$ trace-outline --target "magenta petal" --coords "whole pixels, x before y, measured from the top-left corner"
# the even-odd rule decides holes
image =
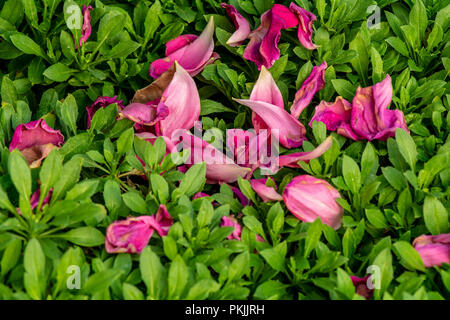
[[[395,129],[400,128],[408,132],[403,113],[399,110],[388,110],[387,108],[391,102],[392,98],[392,85],[390,76],[388,74],[384,80],[370,87],[362,88],[358,87],[355,97],[353,98],[351,120],[351,126],[355,133],[366,139],[371,140],[377,139],[382,140],[386,140],[390,137],[395,136]]]
[[[272,187],[266,185],[268,179],[270,179],[274,182],[272,178],[268,177],[269,178],[254,179],[250,180],[251,185],[255,192],[262,198],[264,202],[273,201],[279,201],[283,200],[283,197]]]
[[[277,106],[284,109],[284,104],[282,95],[271,74],[264,66],[262,66],[260,74],[253,88],[250,96],[250,100],[255,101],[260,101],[269,103]],[[252,120],[253,126],[257,133],[261,129],[266,129],[268,128],[264,121],[256,114],[252,111]]]
[[[201,192],[197,192],[193,197],[192,199],[194,199],[192,200],[205,197],[209,197],[211,195]]]
[[[312,222],[319,218],[321,219],[321,222],[330,226],[336,230],[340,227],[344,209],[335,200],[340,197],[339,192],[335,189],[326,181],[307,175],[302,175],[294,178],[291,181],[285,188],[283,194],[283,199],[289,211],[302,221],[308,222]]]
[[[283,155],[279,157],[279,167],[284,167],[301,168],[298,164],[299,161],[309,162],[312,159],[318,158],[330,148],[332,144],[332,137],[330,136],[321,143],[318,147],[313,150],[309,152],[301,152],[289,154],[287,155]]]
[[[81,32],[80,46],[87,41],[91,34],[91,23],[90,11],[94,9],[90,5],[86,7],[84,4],[82,10],[83,19],[83,23],[82,27]]]
[[[168,56],[177,50],[182,48],[188,45],[197,39],[198,37],[197,35],[189,34],[184,34],[186,35],[181,35],[176,38],[171,40],[166,43],[166,50],[165,55]]]
[[[316,16],[312,13],[300,7],[293,3],[291,3],[289,7],[291,11],[297,15],[299,23],[298,30],[298,38],[301,44],[307,49],[312,50],[318,47],[312,43],[313,22],[317,20]]]
[[[9,152],[16,148],[21,151],[25,149],[38,145],[42,145],[51,144],[60,147],[64,142],[64,137],[59,130],[55,130],[47,125],[44,119],[39,119],[25,124],[21,124],[17,126],[15,130],[9,148]]]
[[[155,123],[164,119],[168,116],[169,110],[165,104],[163,103],[158,104],[158,106],[152,105],[148,105],[140,103],[131,103],[118,113],[120,116],[129,119],[134,122],[141,125],[150,126],[154,125]]]
[[[173,40],[174,42],[169,44],[168,48],[167,48],[170,53],[167,57],[152,62],[149,71],[150,75],[154,78],[158,78],[161,74],[169,69],[176,60],[191,76],[194,76],[202,71],[205,66],[215,61],[219,57],[218,54],[213,52],[214,46],[214,42],[213,38],[214,32],[214,22],[212,16],[204,30],[195,40],[183,46],[187,42],[193,39],[192,34],[182,38],[179,37]]]
[[[119,221],[114,222],[108,226],[105,239],[105,248],[108,253],[140,253],[148,243],[153,233],[153,229],[150,226],[150,222],[152,221],[152,217],[148,216],[141,216],[139,217],[134,217]]]
[[[296,94],[295,98],[290,110],[292,115],[298,119],[301,113],[309,104],[313,98],[316,93],[324,88],[325,84],[325,71],[327,67],[327,63],[325,61],[319,66],[313,67],[312,72],[304,82],[301,87]]]
[[[160,121],[160,129],[162,134],[170,138],[172,137],[173,132],[179,129],[190,129],[194,126],[194,122],[199,120],[201,106],[200,105],[200,99],[195,82],[189,74],[177,63],[175,72],[172,80],[164,92],[161,100],[168,109],[168,116]]]
[[[101,96],[96,99],[94,103],[86,107],[87,115],[87,127],[89,130],[91,122],[91,121],[95,113],[101,108],[105,108],[111,104],[115,103],[118,105],[119,109],[123,109],[124,108],[122,99],[118,101],[117,96],[111,97],[113,98],[106,96]]]
[[[166,207],[166,206],[161,204],[158,209],[157,213],[153,216],[150,217],[149,222],[150,227],[157,231],[158,234],[162,237],[167,235],[171,226],[172,226],[173,222],[173,220]]]
[[[237,102],[247,106],[253,110],[267,125],[271,131],[271,135],[275,136],[279,140],[280,144],[287,148],[293,148],[301,146],[302,142],[307,139],[305,137],[306,130],[300,122],[290,114],[283,109],[271,104],[265,102],[237,99],[234,100]]]
[[[221,222],[220,226],[223,227],[232,227],[234,228],[233,233],[227,236],[227,239],[232,240],[236,240],[240,241],[241,240],[241,236],[242,228],[241,226],[233,216],[223,216],[221,220]]]
[[[259,71],[263,65],[264,66],[269,69],[280,56],[280,51],[277,46],[280,38],[282,29],[290,28],[296,26],[298,23],[297,17],[286,7],[280,4],[275,4],[272,8],[261,15],[261,25],[249,34],[250,41],[245,50],[243,55],[245,59],[255,62]]]
[[[341,97],[337,97],[334,103],[327,102],[323,101],[316,107],[314,115],[309,124],[311,128],[314,121],[323,122],[326,126],[327,130],[335,131],[339,134],[354,140],[359,140],[363,139],[354,132],[350,125],[351,112],[352,108],[350,103],[346,100]]]
[[[354,276],[350,276],[352,282],[355,287],[356,291],[356,293],[365,298],[366,298],[366,300],[371,298],[373,293],[373,289],[371,289],[367,286],[367,282],[371,276],[370,275],[365,277],[361,278]]]
[[[241,15],[233,5],[226,4],[222,2],[221,7],[225,9],[227,13],[233,21],[236,31],[232,35],[227,41],[227,45],[234,47],[242,44],[247,38],[251,31],[249,22]]]
[[[181,136],[183,147],[185,150],[189,149],[191,158],[187,161],[191,164],[206,162],[206,177],[208,183],[218,183],[222,182],[231,183],[237,181],[239,176],[244,177],[251,171],[251,169],[237,165],[234,161],[210,144],[203,140],[184,131]]]
[[[413,243],[414,247],[418,252],[422,259],[424,263],[425,267],[441,266],[443,263],[450,264],[450,233],[445,234],[434,235],[423,235],[416,238]]]

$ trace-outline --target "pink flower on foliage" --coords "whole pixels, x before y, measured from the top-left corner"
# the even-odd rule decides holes
[[[313,98],[316,93],[321,90],[325,87],[325,71],[327,67],[327,63],[323,62],[320,66],[313,67],[312,72],[304,82],[296,94],[295,98],[290,110],[292,115],[298,119],[301,113],[309,104]]]
[[[156,214],[152,216],[131,217],[125,220],[116,221],[109,225],[106,232],[105,243],[105,248],[108,253],[141,253],[142,251],[147,245],[155,229],[161,237],[167,235],[173,221],[165,206],[161,204]]]
[[[310,124],[314,121],[321,121],[325,123],[328,130],[337,131],[338,133],[354,140],[386,140],[390,137],[395,136],[395,129],[400,128],[409,132],[403,114],[400,110],[388,110],[387,108],[391,102],[392,98],[392,85],[390,76],[388,74],[384,80],[370,87],[362,88],[358,88],[351,104],[339,96],[334,103],[321,102],[316,108],[315,113]]]
[[[413,243],[414,247],[418,252],[424,263],[425,267],[441,266],[443,263],[450,264],[450,233],[445,234],[435,235],[422,235],[416,238]]]
[[[214,22],[212,16],[207,25],[199,37],[190,34],[186,35],[182,35],[170,41],[166,44],[166,57],[152,62],[149,70],[150,76],[156,79],[171,67],[176,60],[191,76],[195,76],[203,70],[205,66],[214,62],[220,56],[214,52],[214,42],[213,38],[214,32]]]
[[[371,276],[370,275],[365,277],[361,278],[354,276],[350,276],[354,286],[355,286],[356,292],[359,295],[363,297],[367,300],[371,298],[374,290],[369,288],[367,284]]]
[[[330,185],[327,181],[313,177],[309,175],[301,175],[292,179],[285,188],[283,194],[283,198],[286,205],[290,212],[294,214],[299,219],[306,222],[312,222],[320,217],[322,223],[330,226],[336,230],[340,227],[344,209],[335,200],[341,197],[338,191]]]
[[[44,119],[40,119],[27,123],[18,125],[16,128],[9,146],[9,150],[18,149],[24,156],[31,168],[39,167],[44,158],[48,156],[52,149],[60,147],[64,142],[64,137],[59,130],[55,130],[48,126]]]
[[[298,24],[297,16],[286,7],[280,4],[275,4],[271,9],[262,14],[261,19],[261,23],[259,27],[251,32],[249,36],[250,41],[245,50],[243,55],[245,59],[255,62],[259,71],[263,65],[264,66],[269,69],[280,56],[280,51],[277,46],[281,35],[281,30],[294,27]]]
[[[227,41],[226,43],[230,46],[234,47],[242,44],[247,38],[251,31],[249,22],[241,15],[233,5],[225,4],[227,3],[222,3],[220,7],[224,8],[233,21],[236,31],[232,35]]]
[[[254,179],[250,180],[251,185],[254,191],[262,198],[264,202],[273,201],[281,201],[284,199],[283,198],[276,190],[277,187],[275,181],[270,177],[266,177],[268,178]]]

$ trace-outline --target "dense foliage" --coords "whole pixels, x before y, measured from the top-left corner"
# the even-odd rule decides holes
[[[309,51],[299,43],[296,27],[283,30],[278,46],[282,54],[269,70],[281,92],[286,109],[314,67],[326,60],[325,85],[298,118],[306,127],[306,140],[301,147],[288,150],[281,147],[280,152],[311,151],[332,135],[333,145],[319,158],[299,163],[300,168],[283,168],[273,176],[279,195],[294,177],[306,174],[328,181],[341,194],[338,204],[345,209],[341,227],[336,230],[318,220],[310,223],[301,221],[288,210],[284,201],[263,201],[245,178],[232,183],[206,183],[206,165],[200,162],[183,171],[166,156],[166,144],[161,137],[152,143],[135,136],[133,121],[117,118],[117,103],[98,110],[88,128],[86,108],[100,96],[117,97],[126,107],[137,91],[153,81],[149,74],[150,63],[165,56],[165,43],[183,34],[200,34],[213,16],[215,51],[220,57],[193,77],[201,99],[200,119],[204,130],[252,129],[252,110],[232,99],[247,99],[260,73],[255,63],[242,57],[247,43],[234,47],[225,44],[236,28],[219,1],[75,0],[5,0],[0,6],[0,72],[1,82],[0,145],[0,299],[362,299],[349,276],[366,277],[368,266],[376,266],[380,281],[371,299],[450,299],[450,265],[426,267],[412,242],[419,236],[449,233],[450,183],[450,87],[448,81],[450,66],[450,5],[438,0],[296,0],[297,5],[317,15],[312,40],[319,48]],[[307,126],[321,100],[332,101],[339,95],[351,102],[358,86],[369,87],[383,80],[388,73],[392,79],[393,97],[389,108],[402,111],[410,133],[399,129],[386,141],[355,141],[328,130],[322,122]],[[131,216],[154,215],[163,204],[174,221],[166,237],[155,232],[141,253],[109,253],[104,249],[107,226]],[[54,148],[39,166],[29,166],[20,151],[9,148],[16,127],[41,118],[65,137],[61,148]],[[273,7],[274,0],[237,0],[229,2],[249,21],[252,31],[259,26],[262,14]],[[69,28],[74,14],[91,4],[91,36],[80,46],[81,29]],[[221,226],[221,218],[233,214],[242,226],[240,240],[227,238],[234,228]],[[371,28],[367,22],[379,9],[381,23]],[[30,204],[30,196],[39,188],[37,205]],[[247,199],[243,203],[236,195],[236,186]],[[263,178],[258,169],[252,178]],[[80,274],[80,286],[76,287],[76,275]],[[200,191],[209,196],[194,197]],[[276,1],[288,6],[291,1]],[[51,191],[51,200],[43,199]],[[375,3],[378,8],[366,10]]]

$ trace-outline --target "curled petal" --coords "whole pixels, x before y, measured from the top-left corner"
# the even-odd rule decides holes
[[[441,266],[443,263],[450,264],[450,233],[446,234],[443,234],[431,236],[432,235],[423,235],[416,238],[413,243],[414,247],[417,251],[422,259],[424,263],[425,267]]]
[[[167,235],[171,226],[172,226],[173,222],[173,220],[166,207],[166,206],[161,204],[158,209],[157,213],[153,216],[151,216],[148,220],[149,226],[155,230],[156,230],[158,234],[162,237]]]
[[[335,200],[340,197],[339,192],[335,189],[326,181],[307,175],[294,177],[284,190],[283,195],[283,199],[289,211],[302,221],[308,222],[312,222],[320,217],[322,223],[326,224],[335,229],[340,227],[344,209]]]
[[[189,34],[184,34],[186,35],[181,35],[176,38],[171,40],[166,43],[166,50],[165,55],[168,56],[179,49],[180,49],[190,44],[195,41],[198,37],[197,35]]]
[[[355,140],[359,140],[364,139],[356,134],[353,130],[350,124],[350,121],[352,110],[351,104],[346,100],[341,97],[337,97],[335,102],[333,103],[323,101],[316,107],[314,115],[309,124],[312,128],[313,121],[323,122],[328,130],[333,131],[337,131],[337,133],[351,139]]]
[[[43,119],[41,119],[17,126],[14,133],[8,150],[18,149],[24,156],[31,168],[39,167],[42,161],[50,152],[53,148],[61,146],[64,142],[64,137],[59,130],[55,130],[48,126]]]
[[[250,100],[255,101],[260,101],[269,103],[284,109],[284,104],[282,95],[271,74],[264,66],[262,66],[260,74],[253,88],[250,96]],[[264,121],[256,114],[252,111],[252,120],[253,126],[258,133],[258,129],[266,129],[268,128]]]
[[[181,138],[183,149],[190,150],[190,158],[188,163],[191,164],[206,162],[206,177],[208,183],[218,183],[222,182],[231,183],[237,181],[239,176],[244,177],[252,170],[250,168],[242,167],[238,165],[219,150],[207,142],[197,137],[192,135],[186,131],[182,132],[178,132],[180,139],[173,140],[178,142]]]
[[[276,191],[274,187],[268,186],[267,183],[268,179],[272,180],[272,183],[275,184],[275,183],[272,178],[268,177],[269,178],[254,179],[250,180],[251,185],[255,192],[262,198],[264,202],[273,201],[282,201],[283,197]]]
[[[296,26],[298,22],[296,15],[291,12],[288,8],[280,4],[275,4],[272,8],[261,15],[261,25],[249,34],[250,41],[245,50],[243,55],[245,59],[255,62],[259,71],[263,65],[264,66],[269,69],[280,56],[280,51],[277,46],[281,35],[281,30]]]
[[[370,87],[362,88],[358,87],[357,91],[352,103],[351,126],[355,133],[368,140],[386,140],[390,137],[395,136],[395,131],[397,127],[409,132],[403,114],[400,110],[388,110],[387,108],[391,102],[392,98],[392,85],[390,76],[388,74],[384,80]]]
[[[251,31],[249,22],[241,15],[233,5],[226,4],[222,2],[221,7],[225,9],[227,13],[233,21],[236,31],[232,35],[227,41],[226,43],[230,46],[234,47],[242,44],[247,38]]]
[[[271,135],[273,135],[279,140],[280,144],[287,148],[292,148],[301,146],[301,145],[305,139],[306,128],[294,117],[283,109],[271,104],[265,102],[237,99],[233,99],[236,101],[251,108],[266,124],[271,131]]]
[[[223,216],[221,220],[221,227],[232,227],[234,228],[233,233],[229,235],[228,234],[227,239],[232,240],[236,240],[240,241],[241,240],[241,236],[242,228],[241,226],[233,216]]]
[[[169,114],[169,110],[167,106],[163,103],[159,103],[158,106],[152,105],[148,105],[140,103],[131,103],[118,113],[121,118],[126,118],[138,124],[147,126],[151,126],[160,121],[166,118]]]
[[[80,46],[82,46],[88,39],[90,37],[92,28],[91,27],[91,22],[90,11],[94,9],[91,5],[87,6],[83,5],[82,11],[83,19],[83,23],[81,31]]]
[[[148,243],[153,233],[153,228],[149,227],[152,220],[152,216],[141,216],[139,217],[134,217],[119,221],[114,222],[108,226],[105,238],[105,248],[108,253],[140,253]]]
[[[317,20],[316,16],[312,13],[300,7],[293,3],[291,3],[289,9],[297,15],[299,23],[298,30],[298,38],[301,44],[307,49],[312,50],[318,47],[312,43],[313,22]]]
[[[161,100],[168,109],[168,116],[160,121],[160,125],[161,133],[170,138],[174,131],[180,129],[190,129],[194,126],[194,122],[198,120],[200,115],[200,99],[196,85],[191,76],[180,65],[176,63],[176,72],[175,72],[172,80],[163,93]]]
[[[192,34],[182,38],[179,37],[173,40],[174,42],[169,45],[168,49],[169,55],[163,59],[159,59],[153,62],[152,63],[149,70],[151,76],[156,79],[164,72],[168,70],[176,60],[191,76],[194,76],[203,70],[205,66],[215,61],[219,57],[217,53],[213,53],[214,45],[213,35],[214,33],[214,22],[212,16],[204,30],[194,41],[190,42],[193,39]]]
[[[192,200],[205,197],[209,197],[211,195],[201,192],[197,192],[193,197],[192,199],[194,199]]]
[[[325,87],[325,71],[327,67],[327,63],[325,61],[319,66],[314,66],[311,73],[308,77],[304,82],[301,87],[296,94],[295,98],[290,110],[292,115],[296,118],[298,118],[303,110],[307,107],[313,98],[316,93],[321,90]]]
[[[307,152],[299,152],[286,155],[279,156],[279,167],[284,167],[301,168],[298,164],[299,161],[309,162],[312,159],[318,158],[323,154],[331,147],[332,143],[332,137],[330,136],[321,143],[318,147],[311,151]]]

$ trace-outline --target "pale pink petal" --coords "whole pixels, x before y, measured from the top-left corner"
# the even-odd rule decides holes
[[[233,5],[226,4],[222,2],[221,7],[225,9],[227,13],[233,21],[236,31],[232,35],[227,41],[226,43],[230,46],[234,47],[235,46],[241,45],[244,41],[249,35],[251,31],[249,22],[241,15]]]

